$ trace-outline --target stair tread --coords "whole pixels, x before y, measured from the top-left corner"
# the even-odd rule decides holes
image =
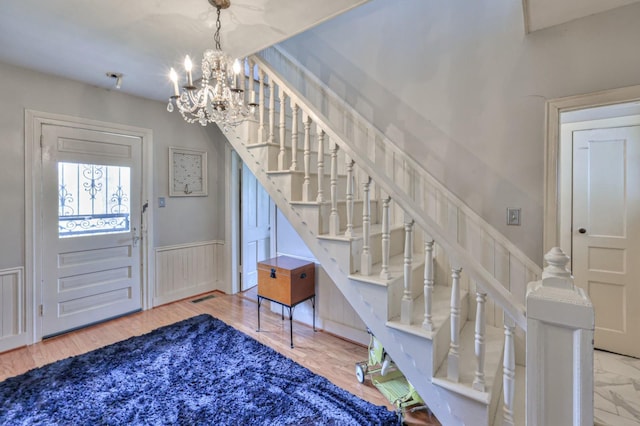
[[[404,275],[404,254],[396,254],[398,255],[391,256],[389,260],[388,270],[390,275],[389,279],[380,278],[380,274],[382,270],[382,264],[379,262],[372,265],[372,273],[369,275],[363,275],[358,272],[350,274],[349,278],[364,282],[385,286],[398,279],[403,279]],[[414,253],[414,259],[412,263],[412,269],[415,270],[420,269],[424,263],[424,257],[419,253]]]
[[[255,149],[267,147],[280,148],[279,144],[274,142],[270,143],[266,141],[261,142],[254,142],[246,144],[247,149]],[[314,145],[309,152],[313,157],[317,157],[318,152]],[[293,148],[289,145],[285,145],[285,151],[291,152]],[[298,151],[303,154],[304,152],[304,148],[299,146]],[[324,157],[330,157],[330,153],[324,152]]]
[[[411,324],[405,324],[400,321],[400,318],[395,318],[387,322],[387,326],[399,330],[415,335],[424,337],[428,339],[432,339],[450,316],[450,305],[451,287],[436,285],[433,290],[432,297],[432,315],[433,329],[430,331],[423,327],[424,315],[424,293],[414,300]],[[461,299],[465,298],[467,291],[461,289]]]
[[[267,141],[263,141],[265,142],[254,142],[246,144],[246,148],[249,149],[254,149],[261,148],[269,146],[274,147],[279,147],[279,145],[275,143],[270,143]]]
[[[315,205],[317,206],[322,204],[323,205],[330,205],[330,200],[326,200],[321,203],[320,203],[314,200],[312,201],[295,201],[297,200],[290,201],[290,204],[295,206],[296,205]],[[372,205],[377,205],[377,203],[382,200],[372,199],[370,201]],[[339,200],[337,201],[338,205],[345,204],[347,200]],[[360,199],[358,200],[354,200],[355,205],[356,204],[360,204],[364,201]],[[363,229],[360,226],[359,229]],[[372,226],[374,225],[376,224],[372,224]]]
[[[431,382],[449,390],[466,396],[479,402],[489,404],[493,389],[501,389],[502,383],[495,383],[495,379],[500,376],[497,371],[502,368],[503,343],[504,339],[503,329],[487,325],[485,336],[485,378],[486,388],[484,392],[473,389],[472,385],[475,375],[476,364],[475,355],[475,321],[467,321],[460,334],[460,341],[459,382],[452,381],[447,378],[448,361],[446,357]]]
[[[348,241],[355,239],[361,239],[363,236],[363,227],[354,227],[352,231],[352,236],[350,237],[345,236],[344,232],[340,232],[340,233],[336,235],[324,234],[318,235],[317,238],[325,240]],[[370,226],[370,236],[374,236],[378,235],[382,233],[382,224],[376,223],[371,223]],[[392,225],[390,230],[393,231],[404,228],[402,224]],[[414,261],[419,253],[414,251]],[[381,266],[378,266],[378,274],[380,271]],[[372,265],[375,267],[377,265]]]
[[[284,169],[286,170],[267,170],[266,173],[269,177],[276,178],[284,176],[299,176],[304,179],[305,174],[304,169],[299,168],[295,170]],[[318,175],[317,170],[315,170],[309,173],[309,177],[317,179]],[[338,173],[337,177],[342,180],[347,178],[347,174]],[[323,179],[328,180],[331,174],[325,170],[323,177]]]

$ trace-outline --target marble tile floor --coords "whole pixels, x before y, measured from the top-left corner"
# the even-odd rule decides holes
[[[640,359],[633,358],[597,350],[594,353],[594,393],[595,425],[611,426],[640,426]]]

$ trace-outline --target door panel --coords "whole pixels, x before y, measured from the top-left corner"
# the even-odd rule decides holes
[[[270,216],[271,200],[267,193],[247,167],[243,164],[242,173],[242,206],[241,210],[242,220],[242,279],[241,290],[244,291],[257,285],[257,263],[270,257],[270,239],[271,231]]]
[[[594,305],[596,318],[595,345],[599,348],[636,357],[640,356],[640,271],[639,265],[640,256],[640,175],[640,126],[621,127],[574,131],[573,136],[573,219],[572,239],[574,260],[573,271],[576,284],[588,291]]]
[[[140,232],[141,156],[141,138],[123,135],[52,125],[42,125],[43,172],[42,185],[43,224],[42,251],[43,336],[49,336],[141,309],[140,250],[137,238]]]

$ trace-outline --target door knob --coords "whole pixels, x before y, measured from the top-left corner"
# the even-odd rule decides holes
[[[581,228],[577,231],[581,234],[585,234],[587,232],[585,228]]]
[[[138,242],[143,238],[137,233],[137,230],[134,226],[133,231],[133,247],[137,247]]]

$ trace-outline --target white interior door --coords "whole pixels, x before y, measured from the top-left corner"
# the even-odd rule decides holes
[[[138,241],[141,218],[141,138],[91,130],[44,124],[42,128],[42,317],[42,335],[46,337],[141,309],[140,245]]]
[[[640,358],[640,126],[626,126],[573,132],[573,216],[572,220],[573,272],[576,284],[586,289],[594,305],[596,322],[595,347]]]
[[[242,170],[242,190],[241,205],[242,227],[242,277],[241,290],[244,291],[257,285],[257,262],[270,258],[271,215],[270,211],[272,203],[268,194],[248,168],[243,163]]]

